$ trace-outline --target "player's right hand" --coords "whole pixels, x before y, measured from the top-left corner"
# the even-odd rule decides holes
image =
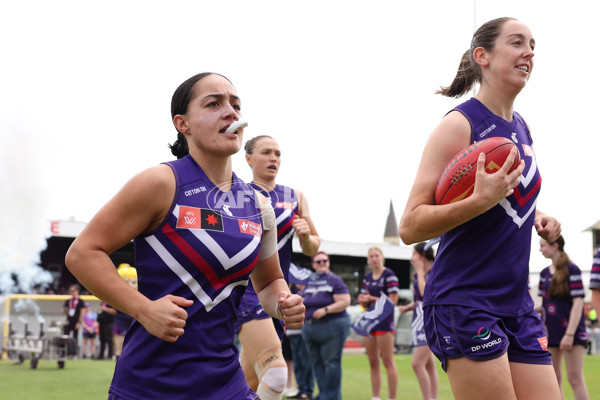
[[[192,305],[193,301],[178,296],[168,295],[160,299],[150,302],[146,308],[137,319],[150,334],[168,342],[175,342],[178,338],[184,334],[184,329],[188,315],[187,311],[182,307],[188,307]]]

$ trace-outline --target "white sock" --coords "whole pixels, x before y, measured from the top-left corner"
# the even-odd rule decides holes
[[[372,397],[372,400],[380,400],[380,398],[378,397]]]

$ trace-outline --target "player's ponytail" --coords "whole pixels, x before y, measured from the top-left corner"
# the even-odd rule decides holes
[[[455,78],[449,87],[442,87],[436,91],[436,94],[440,94],[449,97],[459,98],[473,88],[474,84],[481,81],[479,66],[475,62],[473,58],[473,49],[469,49],[463,54]]]
[[[445,96],[457,98],[467,93],[473,88],[476,83],[481,83],[481,68],[475,61],[473,55],[476,48],[481,47],[488,51],[493,51],[496,40],[500,34],[504,23],[510,20],[514,20],[514,18],[504,17],[489,21],[482,25],[474,34],[472,39],[470,48],[463,54],[455,77],[450,86],[441,88],[434,93],[441,94]]]
[[[564,246],[565,242],[563,237],[561,235],[556,241],[550,244],[557,244],[560,252],[560,256],[555,264],[555,271],[552,278],[548,292],[548,298],[568,298],[570,294],[569,275],[569,271],[568,267],[570,263],[570,259],[568,255],[564,250]]]
[[[178,158],[176,159],[180,159],[184,157],[188,154],[189,154],[189,150],[185,136],[180,132],[178,132],[177,139],[172,145],[169,145],[172,154]]]

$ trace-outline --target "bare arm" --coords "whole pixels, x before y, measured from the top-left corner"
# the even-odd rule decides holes
[[[560,345],[560,350],[570,350],[573,346],[574,336],[583,314],[583,310],[584,302],[582,297],[577,297],[572,299],[572,306],[567,327],[565,331],[565,334],[561,340]]]
[[[435,205],[434,195],[436,186],[442,172],[453,156],[470,144],[470,124],[460,112],[450,112],[440,123],[431,134],[423,152],[420,164],[400,223],[399,234],[405,245],[427,240],[440,235],[468,221],[492,208],[501,200],[512,193],[514,187],[518,185],[524,166],[523,162],[514,172],[507,173],[516,155],[516,149],[512,150],[503,167],[496,174],[487,174],[484,169],[485,157],[482,153],[478,159],[475,185],[473,194],[464,200],[444,205]]]
[[[403,305],[399,306],[399,310],[401,314],[403,314],[409,311],[411,311],[415,309],[415,305],[414,301],[406,305]]]
[[[190,300],[170,295],[155,301],[149,299],[133,288],[119,276],[115,267],[109,257],[111,253],[123,246],[140,234],[156,227],[166,216],[175,193],[175,180],[171,169],[164,164],[140,173],[130,180],[94,217],[72,244],[66,255],[67,266],[83,285],[99,298],[136,319],[153,335],[170,342],[174,342],[183,334],[187,312],[182,308],[194,303]]]
[[[312,319],[319,319],[323,318],[327,314],[341,313],[349,306],[351,301],[350,294],[334,294],[333,297],[334,302],[327,306],[327,310],[323,307],[316,310],[313,314]]]
[[[259,260],[251,275],[252,284],[255,289],[261,304],[266,312],[273,317],[284,321],[285,325],[292,329],[297,329],[301,328],[304,322],[305,307],[301,297],[297,295],[291,294],[288,286],[283,277],[280,266],[278,253],[276,252],[264,260]]]
[[[302,192],[295,190],[296,196],[298,198],[299,204],[298,214],[293,223],[293,229],[298,236],[303,253],[308,256],[313,256],[319,249],[321,241],[315,226],[310,215],[309,206],[306,197]]]
[[[600,289],[592,289],[592,302],[594,309],[598,312],[596,313],[600,313]]]

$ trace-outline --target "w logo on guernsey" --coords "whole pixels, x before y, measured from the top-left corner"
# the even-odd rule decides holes
[[[514,223],[520,228],[533,212],[534,212],[537,200],[537,195],[540,189],[542,180],[539,174],[536,159],[533,150],[530,146],[523,144],[523,152],[525,157],[531,157],[531,162],[528,170],[523,172],[520,184],[514,189],[514,193],[510,198],[514,199],[512,203],[508,198],[503,199],[499,204],[504,208],[509,217],[511,217]]]
[[[223,225],[221,213],[215,210],[185,206],[180,206],[177,218],[177,228],[198,229],[206,229],[219,231],[223,231]]]
[[[491,334],[491,332],[489,329],[489,328],[484,327],[480,327],[478,330],[477,335],[473,336],[473,339],[479,339],[483,341],[484,341],[490,338]]]
[[[223,243],[224,249],[209,232],[216,230],[220,231],[212,234],[222,235],[224,231],[233,231],[230,226],[224,230],[220,213],[209,209],[203,209],[177,205],[173,211],[171,222],[178,230],[168,223],[163,226],[160,233],[145,238],[146,241],[168,268],[175,273],[209,312],[222,301],[228,298],[235,287],[248,284],[248,276],[257,262],[262,233],[260,224],[250,221],[245,221],[249,235],[243,235],[246,239],[241,239],[239,229],[235,234],[231,233],[228,241]],[[200,216],[202,220],[192,220]]]

